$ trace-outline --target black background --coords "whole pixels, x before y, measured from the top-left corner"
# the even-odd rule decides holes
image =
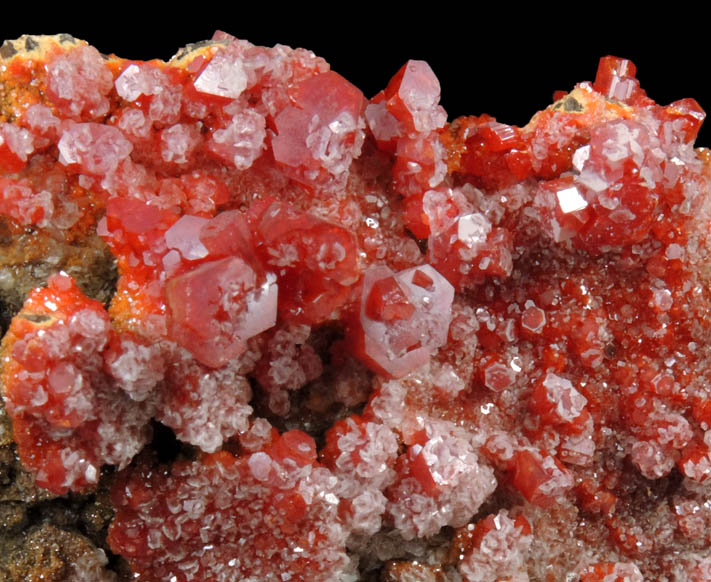
[[[163,10],[153,5],[146,13],[138,4],[95,4],[87,11],[30,14],[32,10],[2,20],[0,36],[13,39],[26,32],[31,34],[67,32],[96,46],[100,51],[134,59],[170,58],[182,45],[209,38],[217,28],[260,45],[272,46],[276,43],[311,49],[372,98],[408,58],[427,60],[441,81],[443,105],[450,116],[489,114],[504,122],[523,126],[536,111],[550,104],[554,90],[570,90],[579,81],[593,80],[599,58],[607,53],[628,58],[636,64],[641,85],[655,101],[663,105],[685,97],[694,97],[706,111],[711,112],[711,31],[705,28],[704,17],[688,9],[666,6],[655,14],[651,8],[624,15],[620,7],[608,4],[556,5],[555,9],[540,8],[524,14],[512,5],[456,8],[441,3],[418,9],[385,3],[378,6],[330,3],[325,9],[302,5],[281,9],[277,4],[251,5],[241,3],[231,10],[207,3],[191,3],[187,9],[172,5]],[[696,145],[711,146],[711,128],[705,126]]]

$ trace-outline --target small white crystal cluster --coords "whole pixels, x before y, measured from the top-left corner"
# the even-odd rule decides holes
[[[497,482],[490,467],[480,462],[478,455],[469,435],[452,428],[433,425],[428,432],[428,439],[424,445],[412,445],[408,451],[407,456],[411,472],[413,464],[418,463],[431,480],[434,491],[425,489],[420,475],[402,474],[388,491],[390,501],[387,510],[395,526],[405,539],[430,536],[436,533],[444,526],[462,527],[468,523],[482,504],[496,488]]]
[[[524,533],[511,518],[507,510],[503,509],[493,519],[494,527],[485,533],[478,546],[472,548],[464,554],[463,558],[459,565],[459,570],[466,582],[485,582],[504,579],[514,582],[529,582],[529,577],[525,567],[532,539],[531,533]]]
[[[264,452],[255,452],[234,464],[219,460],[208,466],[198,463],[185,463],[174,467],[169,477],[161,481],[152,495],[140,501],[119,518],[123,531],[136,526],[142,540],[147,541],[147,554],[135,557],[146,563],[155,577],[168,580],[176,573],[213,580],[231,580],[235,577],[273,582],[299,578],[298,572],[306,568],[313,581],[329,582],[349,563],[344,550],[348,531],[338,518],[337,478],[326,468],[296,463],[292,456],[279,460]],[[130,500],[132,488],[130,483],[126,490]],[[278,569],[273,566],[275,559],[281,565]]]

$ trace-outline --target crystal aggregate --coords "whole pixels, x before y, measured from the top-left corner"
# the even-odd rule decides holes
[[[520,129],[483,114],[447,121],[436,76],[425,61],[408,61],[372,100],[309,51],[281,46],[261,48],[218,31],[211,41],[181,52],[169,62],[109,58],[72,37],[43,37],[41,57],[12,53],[0,71],[0,218],[11,236],[36,230],[69,246],[98,236],[115,259],[119,278],[108,306],[87,296],[73,278],[61,270],[31,292],[2,341],[2,394],[20,460],[37,484],[56,495],[90,492],[106,481],[114,513],[105,548],[126,560],[136,580],[465,582],[578,580],[582,582],[711,581],[711,400],[709,263],[711,211],[711,153],[693,144],[705,115],[693,98],[658,106],[641,88],[631,61],[603,56],[594,82],[581,82]],[[176,459],[160,460],[151,441],[156,422],[171,429],[181,447]]]

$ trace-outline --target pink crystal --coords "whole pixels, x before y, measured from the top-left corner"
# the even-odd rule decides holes
[[[359,355],[369,366],[390,377],[401,377],[427,362],[435,350],[446,342],[451,315],[451,305],[454,293],[452,286],[429,264],[394,273],[386,267],[373,267],[364,274],[358,333]],[[384,303],[376,318],[372,318],[371,295],[378,281],[395,282],[397,290],[377,300]],[[406,301],[404,309],[399,309],[400,315],[389,320],[383,317],[383,310],[394,310],[393,297],[403,297]],[[402,299],[396,299],[396,304],[402,304]]]

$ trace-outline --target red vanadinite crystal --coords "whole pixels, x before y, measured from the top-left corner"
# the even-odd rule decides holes
[[[337,481],[327,469],[315,465],[316,449],[314,441],[306,434],[291,430],[264,449],[238,458],[225,451],[212,454],[195,463],[176,463],[169,472],[159,472],[143,466],[119,478],[111,498],[118,511],[109,533],[111,547],[119,548],[140,577],[150,580],[219,580],[237,577],[261,579],[332,580],[347,562],[344,546],[348,531],[338,519],[338,498],[335,494]]]
[[[527,579],[526,568],[526,559],[532,539],[530,522],[521,514],[512,519],[507,510],[502,510],[496,515],[489,515],[476,523],[474,527],[465,528],[458,534],[465,539],[462,550],[462,560],[458,569],[467,581],[478,582],[503,579],[522,580]]]
[[[281,46],[262,48],[218,32],[212,42],[194,47],[167,63],[107,59],[83,43],[47,39],[46,64],[28,69],[20,52],[0,72],[5,92],[0,128],[0,211],[10,233],[35,230],[59,242],[79,245],[98,234],[116,260],[119,277],[109,308],[85,296],[69,275],[58,273],[30,295],[2,343],[2,391],[21,461],[40,485],[57,494],[91,490],[101,478],[110,479],[115,514],[107,541],[142,581],[351,581],[368,578],[386,561],[389,579],[421,560],[448,581],[711,581],[711,407],[710,280],[711,155],[693,146],[705,114],[692,98],[658,106],[641,88],[631,61],[604,56],[593,83],[581,83],[520,129],[484,115],[446,122],[436,75],[424,61],[408,61],[371,100],[312,53]],[[170,427],[180,443],[179,460],[162,465],[148,447],[155,422]]]
[[[83,490],[97,483],[102,463],[110,463],[125,466],[146,443],[150,434],[147,425],[151,411],[131,398],[137,391],[126,390],[111,374],[113,357],[108,357],[106,364],[103,355],[114,335],[108,315],[101,304],[85,297],[69,276],[58,274],[49,278],[47,289],[37,289],[28,299],[20,316],[14,319],[4,344],[8,357],[3,368],[3,382],[6,407],[12,418],[18,451],[26,466],[34,472],[38,484],[56,493],[65,493],[69,490]],[[133,371],[139,375],[141,364],[134,362]]]

